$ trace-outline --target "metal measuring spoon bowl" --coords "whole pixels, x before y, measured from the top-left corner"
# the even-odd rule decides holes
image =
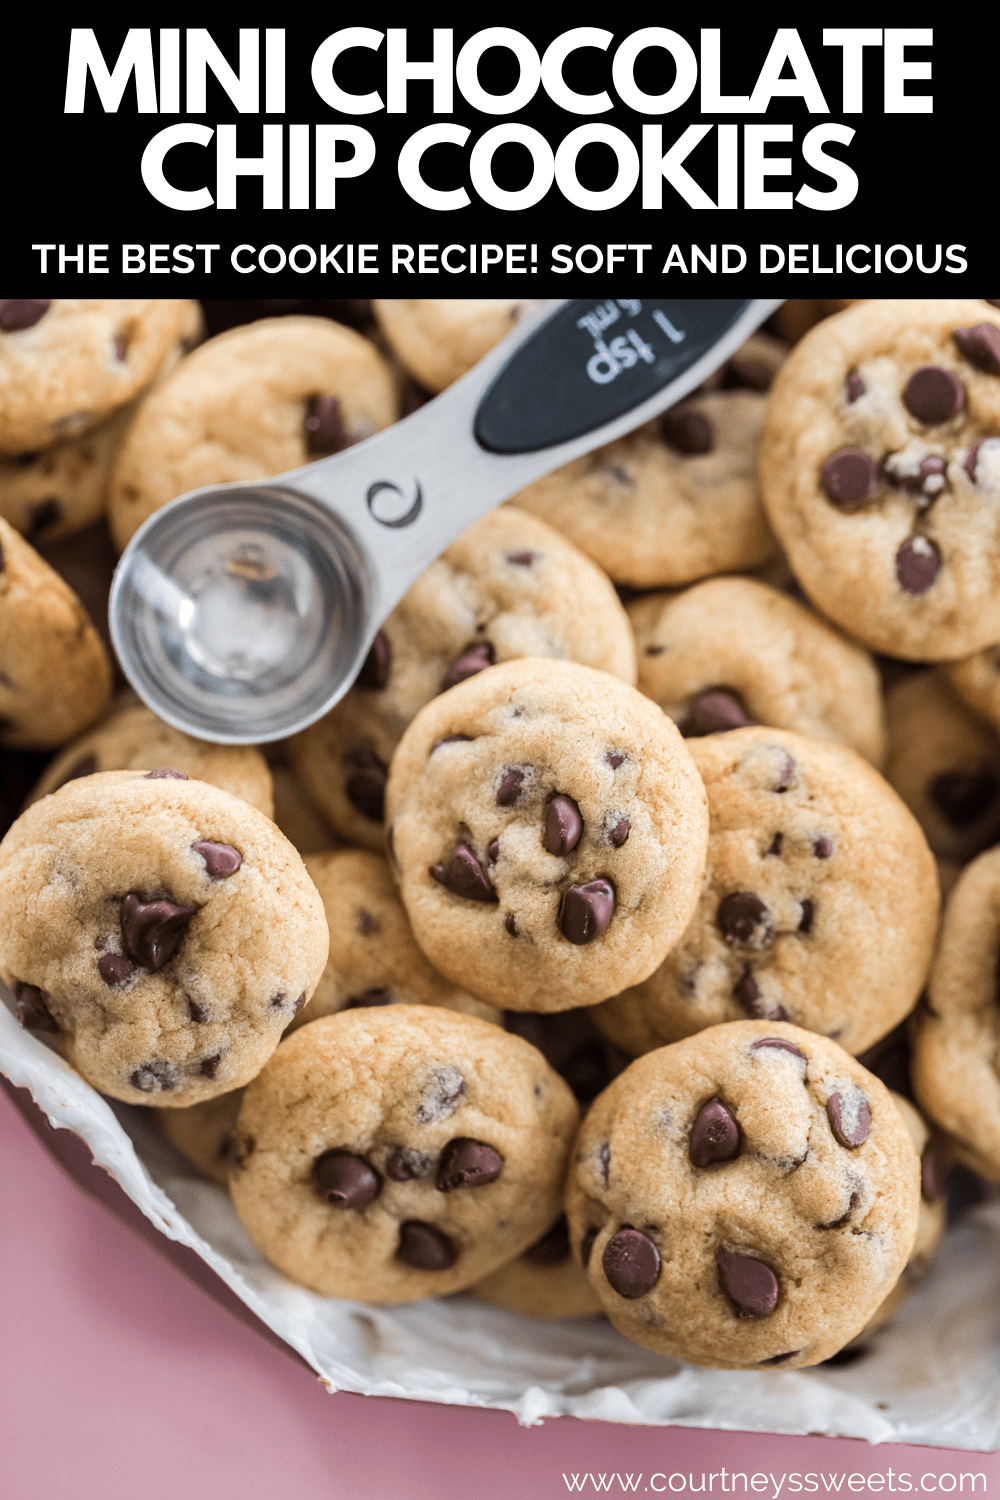
[[[119,563],[110,600],[111,633],[123,670],[137,692],[165,721],[197,737],[233,744],[265,743],[298,732],[330,710],[356,677],[382,620],[422,570],[475,519],[549,471],[647,421],[695,389],[779,305],[776,301],[619,300],[596,304],[579,300],[544,305],[452,387],[395,426],[344,451],[264,483],[212,485],[174,500],[150,517],[132,538]]]

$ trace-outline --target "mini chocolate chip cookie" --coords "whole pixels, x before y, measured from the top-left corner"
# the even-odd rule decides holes
[[[216,745],[193,737],[165,723],[150,709],[139,702],[127,701],[114,709],[100,725],[68,745],[48,766],[28,797],[29,804],[55,791],[68,782],[91,774],[115,770],[152,770],[166,767],[192,780],[206,782],[247,801],[270,819],[274,814],[270,773],[262,753],[254,747]]]
[[[461,1011],[498,1024],[502,1019],[499,1011],[459,989],[431,966],[416,942],[385,858],[367,850],[343,849],[306,856],[305,866],[322,899],[330,931],[330,956],[309,1005],[294,1017],[292,1028],[341,1010],[403,1004],[420,1004]]]
[[[395,391],[389,368],[372,343],[345,326],[323,318],[288,317],[266,319],[222,333],[195,350],[145,401],[119,453],[111,480],[108,505],[109,522],[116,544],[122,549],[143,521],[171,499],[200,486],[233,480],[256,482],[344,448],[388,426],[396,417]]]
[[[111,699],[112,679],[111,663],[100,638],[76,595],[7,522],[0,519],[0,744],[6,747],[52,749],[66,742],[107,711]]]
[[[31,454],[71,435],[84,432],[127,403],[151,378],[165,356],[191,322],[191,303],[183,299],[0,299],[0,453]]]
[[[569,659],[635,682],[635,643],[625,612],[605,574],[557,531],[514,507],[506,507],[484,515],[427,568],[384,622],[356,684],[327,716],[288,742],[290,754],[309,794],[334,828],[346,838],[376,851],[384,848],[384,795],[389,763],[402,734],[419,709],[442,692],[493,663],[525,656]]]
[[[930,977],[927,1005],[914,1016],[911,1073],[915,1095],[922,1110],[946,1133],[960,1162],[994,1182],[1000,1182],[1000,1008],[998,1002],[998,955],[1000,951],[1000,846],[982,853],[962,872],[946,904],[938,949]]]
[[[559,1320],[583,1316],[603,1314],[603,1308],[580,1265],[572,1256],[566,1219],[562,1214],[549,1231],[517,1259],[496,1271],[470,1289],[474,1299],[533,1317]]]
[[[721,1022],[749,1017],[788,1021],[836,1039],[849,1053],[861,1052],[891,1030],[915,1005],[932,959],[939,902],[935,863],[916,820],[881,776],[852,750],[759,726],[687,741],[709,796],[710,830],[706,874],[698,909],[683,936],[649,980],[622,993],[594,1012],[595,1022],[634,1056]]]
[[[381,1303],[405,1302],[464,1289],[518,1256],[544,1234],[559,1213],[561,1190],[578,1111],[569,1090],[531,1046],[483,1020],[438,1008],[395,1006],[351,1010],[316,1020],[289,1037],[246,1091],[238,1122],[241,1160],[229,1183],[236,1208],[253,1242],[290,1278],[323,1294]]]
[[[0,977],[14,993],[17,1017],[26,1029],[47,1033],[62,1054],[93,1087],[123,1101],[177,1108],[235,1089],[253,1077],[273,1050],[292,1016],[309,998],[327,962],[328,934],[322,903],[296,852],[264,815],[239,798],[168,769],[109,772],[76,779],[28,809],[0,843]]]
[[[465,373],[514,328],[524,315],[539,305],[533,299],[375,299],[372,308],[384,335],[402,364],[419,383],[434,394],[441,391]]]
[[[676,721],[684,737],[695,737],[757,723],[790,729],[811,738],[845,743],[880,767],[886,750],[886,730],[879,675],[871,655],[786,594],[752,578],[722,577],[703,581],[677,595],[656,593],[636,600],[627,607],[639,652],[639,688]]]
[[[575,1144],[566,1197],[571,1243],[611,1321],[628,1339],[699,1366],[736,1369],[805,1367],[827,1359],[858,1333],[895,1285],[914,1245],[919,1210],[920,1163],[900,1114],[884,1086],[835,1043],[791,1025],[745,1021],[715,1027],[637,1060],[594,1102]]]
[[[637,588],[675,587],[718,572],[751,570],[771,560],[778,548],[764,514],[757,477],[759,447],[767,397],[747,388],[699,393],[626,436],[574,460],[517,493],[514,503],[548,521],[603,567],[617,583]]]
[[[888,690],[886,701],[889,730],[889,752],[885,775],[919,822],[935,856],[961,865],[1000,839],[1000,742],[990,726],[964,705],[941,675],[928,671],[905,676]]]
[[[202,1173],[223,1188],[228,1188],[230,1171],[237,1161],[241,1150],[236,1124],[244,1092],[242,1088],[181,1108],[163,1109],[152,1106],[157,1124],[164,1135],[179,1152]]]
[[[761,456],[761,482],[768,516],[805,591],[825,614],[877,651],[912,660],[947,660],[965,656],[1000,638],[1000,314],[980,300],[866,301],[822,322],[797,345],[774,384]]]
[[[704,865],[707,816],[702,783],[676,726],[653,703],[615,677],[571,663],[528,658],[485,669],[425,706],[410,725],[394,756],[386,795],[390,848],[415,936],[431,962],[457,984],[492,1004],[514,1010],[556,1011],[595,1004],[626,982],[636,983],[654,970],[684,930],[697,902]]]

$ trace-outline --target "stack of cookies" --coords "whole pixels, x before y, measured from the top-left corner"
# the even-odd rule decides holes
[[[78,598],[31,548],[28,508],[0,523],[0,680],[7,746],[32,750],[41,773],[0,848],[0,971],[20,1019],[107,1096],[154,1108],[172,1144],[227,1191],[256,1246],[291,1279],[321,1295],[390,1304],[461,1291],[535,1317],[606,1316],[629,1340],[694,1364],[734,1369],[809,1366],[838,1355],[890,1316],[928,1267],[943,1229],[943,1182],[949,1164],[1000,1182],[996,983],[1000,936],[1000,589],[1000,314],[988,301],[854,303],[816,320],[795,344],[775,331],[755,335],[704,388],[656,421],[546,477],[474,525],[425,571],[385,622],[354,686],[328,717],[267,754],[192,741],[112,689],[112,665]],[[257,317],[164,362],[192,313],[188,304],[0,303],[0,447],[12,472],[113,417],[122,427],[101,490],[116,547],[175,494],[219,480],[260,479],[362,439],[459,376],[518,320],[528,303],[380,302],[345,315]],[[159,324],[172,330],[126,384],[115,338],[130,352]]]

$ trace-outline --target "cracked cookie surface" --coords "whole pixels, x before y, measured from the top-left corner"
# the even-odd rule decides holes
[[[240,799],[171,770],[107,772],[76,780],[29,808],[9,831],[0,848],[0,974],[14,994],[18,1019],[26,1029],[47,1033],[67,1061],[95,1088],[127,1102],[179,1107],[237,1088],[258,1072],[294,1013],[311,996],[327,958],[328,932],[321,901],[296,852],[267,818]]]
[[[626,975],[645,978],[680,936],[697,902],[704,862],[707,817],[702,783],[676,727],[654,704],[618,679],[575,664],[526,658],[487,669],[427,705],[407,730],[392,763],[387,795],[390,851],[416,939],[436,968],[478,997],[511,1010],[559,1011],[595,1003],[617,990]]]
[[[789,1025],[749,1021],[719,1026],[640,1058],[591,1106],[574,1148],[566,1199],[571,1241],[609,1318],[625,1336],[658,1352],[701,1365],[736,1369],[809,1366],[829,1357],[859,1332],[897,1281],[915,1242],[920,1196],[920,1163],[903,1121],[884,1085],[833,1042]]]

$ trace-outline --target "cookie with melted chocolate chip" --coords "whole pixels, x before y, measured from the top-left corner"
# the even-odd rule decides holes
[[[204,485],[237,480],[256,482],[339,450],[390,425],[397,415],[395,387],[388,365],[371,342],[350,328],[324,318],[294,317],[265,319],[218,334],[192,353],[147,397],[118,455],[109,487],[108,517],[115,544],[122,549],[143,521],[174,497]]]
[[[979,299],[912,299],[859,303],[817,325],[798,343],[774,384],[761,453],[760,476],[766,511],[801,585],[822,612],[876,650],[905,659],[939,661],[966,656],[1000,638],[1000,314]]]
[[[618,1044],[635,1056],[720,1022],[751,1017],[787,1021],[836,1038],[849,1053],[861,1052],[891,1030],[915,1005],[932,959],[939,900],[934,862],[918,823],[883,777],[850,749],[767,728],[749,727],[687,741],[709,796],[710,829],[706,875],[698,908],[687,930],[653,975],[595,1010],[594,1021]]]
[[[103,772],[77,779],[28,808],[0,843],[0,976],[14,994],[17,1015],[25,1029],[46,1032],[67,1061],[94,1087],[120,1100],[176,1108],[237,1088],[259,1071],[297,1008],[307,1003],[327,958],[328,932],[321,901],[296,851],[265,816],[241,799],[165,767],[150,771]]]
[[[572,1093],[531,1045],[478,1018],[429,1006],[348,1009],[305,1025],[282,1044],[244,1096],[237,1127],[246,1148],[229,1184],[237,1211],[254,1243],[290,1278],[323,1294],[381,1303],[405,1302],[464,1289],[527,1250],[549,1229],[559,1212],[566,1161],[578,1117]]]
[[[827,1359],[859,1332],[897,1282],[915,1243],[920,1197],[920,1162],[888,1089],[835,1043],[788,1024],[746,1021],[717,1026],[637,1060],[595,1101],[581,1127],[573,1153],[566,1198],[571,1244],[609,1318],[625,1336],[647,1347],[697,1365],[735,1369],[804,1367]]]
[[[415,937],[434,966],[474,995],[510,1010],[558,1011],[595,1004],[618,988],[627,974],[634,983],[654,970],[683,931],[698,899],[703,869],[707,817],[702,783],[676,727],[654,704],[614,676],[571,663],[526,658],[489,668],[426,705],[410,725],[394,756],[386,795],[391,851]]]
[[[384,792],[389,762],[407,725],[426,703],[491,664],[523,656],[562,658],[610,672],[632,684],[635,680],[635,644],[625,612],[605,574],[553,528],[512,506],[482,516],[429,566],[386,619],[356,684],[328,715],[289,741],[289,750],[304,785],[329,822],[345,837],[375,851],[384,849]]]

